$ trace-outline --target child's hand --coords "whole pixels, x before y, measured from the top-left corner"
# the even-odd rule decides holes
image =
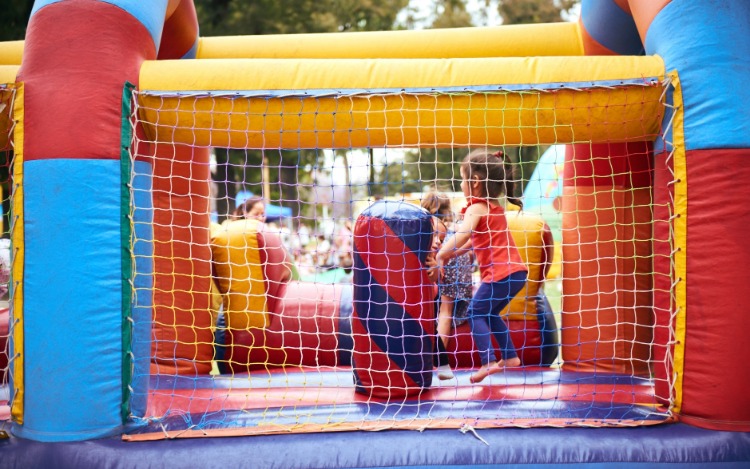
[[[425,264],[427,267],[427,275],[430,281],[436,284],[440,278],[440,270],[438,267],[438,263],[435,257],[435,253],[429,253],[425,260]]]

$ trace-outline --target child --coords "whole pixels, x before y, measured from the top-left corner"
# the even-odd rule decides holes
[[[465,317],[467,305],[472,293],[472,277],[473,261],[471,253],[451,258],[444,267],[445,277],[440,283],[437,332],[438,336],[437,350],[438,356],[437,365],[438,379],[443,380],[453,379],[454,375],[450,367],[446,349],[454,317],[459,320]],[[449,228],[453,221],[453,214],[451,209],[450,200],[445,194],[431,192],[422,200],[422,207],[432,214],[437,218],[437,233],[442,236],[439,244],[435,247],[439,250],[445,237],[454,235]]]
[[[522,260],[508,229],[503,207],[497,199],[504,194],[511,203],[522,206],[522,202],[513,196],[512,168],[507,167],[502,152],[492,154],[484,150],[474,150],[464,160],[460,169],[462,178],[461,187],[467,199],[467,206],[463,209],[464,219],[455,236],[446,241],[441,248],[436,259],[439,268],[452,258],[472,250],[478,262],[481,278],[481,283],[469,306],[469,319],[475,344],[480,354],[482,367],[470,377],[472,383],[480,382],[489,375],[502,371],[506,367],[520,366],[520,362],[507,326],[500,316],[500,312],[523,287],[526,282],[528,269]],[[490,333],[496,338],[504,357],[498,361],[492,348]]]

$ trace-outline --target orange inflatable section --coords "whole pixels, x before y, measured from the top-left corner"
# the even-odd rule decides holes
[[[652,287],[651,244],[652,233],[650,147],[644,143],[630,143],[567,147],[563,205],[563,260],[562,351],[565,368],[582,371],[603,371],[647,375],[649,371],[651,328],[653,320],[651,291]]]

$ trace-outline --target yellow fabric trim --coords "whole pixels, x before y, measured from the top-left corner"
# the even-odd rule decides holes
[[[668,74],[674,87],[673,100],[675,111],[672,131],[673,159],[674,175],[676,182],[674,186],[674,224],[675,276],[677,280],[675,287],[675,306],[676,310],[675,327],[674,374],[675,378],[674,387],[675,396],[673,410],[676,415],[680,413],[683,396],[683,389],[685,350],[687,305],[686,298],[687,278],[686,274],[687,240],[687,206],[688,202],[686,156],[684,133],[684,114],[681,84],[677,72],[673,71]]]
[[[23,424],[24,382],[24,337],[23,282],[25,252],[24,237],[24,210],[23,176],[24,160],[24,84],[18,84],[14,104],[14,117],[16,121],[14,129],[14,153],[12,206],[11,235],[11,242],[13,247],[11,271],[13,284],[12,289],[13,294],[12,307],[14,323],[12,325],[13,351],[14,355],[11,359],[11,370],[13,378],[14,392],[13,399],[11,403],[11,413],[13,421],[19,425]]]
[[[0,42],[0,65],[19,65],[21,64],[24,46],[24,40],[19,40],[17,41],[10,41]],[[11,81],[15,81],[15,79]]]
[[[260,256],[258,240],[259,223],[255,220],[238,220],[225,223],[213,236],[211,246],[218,290],[224,295],[224,308],[227,319],[227,328],[234,329],[265,328],[268,322],[265,279]]]
[[[583,55],[578,22],[564,23],[556,23],[444,29],[368,32],[268,35],[199,38],[197,59],[236,58],[443,58],[476,57],[577,56]]]

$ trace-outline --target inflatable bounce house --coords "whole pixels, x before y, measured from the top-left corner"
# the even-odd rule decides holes
[[[749,216],[742,187],[750,187],[750,94],[745,88],[750,71],[749,2],[708,0],[584,0],[579,22],[440,30],[201,38],[193,0],[36,0],[24,41],[0,43],[0,150],[12,153],[10,311],[0,328],[9,392],[0,396],[0,467],[277,467],[292,468],[535,466],[570,465],[713,464],[740,467],[750,463],[750,379],[743,362],[750,357],[750,301],[743,296],[750,250],[741,248]],[[479,363],[467,325],[456,326],[446,345],[455,377],[440,381],[435,373],[435,285],[426,271],[436,223],[422,207],[394,200],[374,202],[353,221],[353,284],[303,282],[292,277],[293,262],[279,236],[260,221],[245,218],[211,226],[210,149],[246,149],[266,152],[453,149],[458,162],[472,147],[565,146],[559,195],[562,304],[558,317],[535,304],[548,261],[538,216],[507,213],[511,233],[532,273],[528,285],[503,314],[523,363],[475,384],[468,378]]]

